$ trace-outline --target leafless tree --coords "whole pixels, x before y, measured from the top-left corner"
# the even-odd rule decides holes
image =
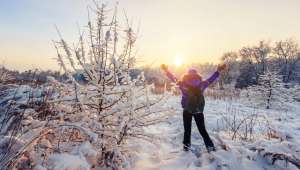
[[[294,74],[296,71],[298,65],[299,67],[300,57],[300,50],[296,41],[295,41],[291,39],[287,39],[289,40],[282,41],[278,41],[273,49],[273,52],[276,58],[277,57],[279,59],[279,63],[278,66],[280,69],[283,75],[283,80],[284,82],[288,82],[291,81],[293,76],[295,76]]]

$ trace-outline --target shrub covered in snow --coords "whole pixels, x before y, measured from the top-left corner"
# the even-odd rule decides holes
[[[281,76],[276,73],[277,72],[268,71],[267,72],[259,77],[258,84],[253,86],[249,87],[247,93],[246,91],[246,95],[251,103],[252,104],[266,107],[266,109],[275,108],[277,105],[277,109],[285,105],[283,104],[292,100],[292,96],[290,92],[291,92],[287,87],[286,89],[286,84],[282,82],[282,80]]]
[[[6,168],[37,169],[89,169],[93,167],[107,167],[113,169],[129,169],[131,162],[131,158],[133,154],[127,144],[128,138],[137,138],[152,141],[154,136],[143,131],[145,127],[162,121],[167,115],[157,114],[161,109],[152,107],[164,98],[161,96],[149,96],[150,89],[145,82],[143,72],[134,79],[130,75],[130,70],[134,69],[135,57],[134,45],[137,37],[125,16],[125,28],[118,22],[117,7],[110,16],[106,5],[95,2],[95,8],[89,9],[94,15],[89,17],[86,33],[81,32],[77,46],[70,47],[59,32],[60,40],[53,43],[57,51],[59,64],[63,69],[69,80],[64,83],[57,81],[49,76],[48,83],[42,85],[34,84],[8,88],[0,102],[1,112],[1,138],[6,139],[0,141],[1,148],[7,148],[0,152],[0,167]],[[72,76],[74,72],[83,74],[87,83],[83,84],[78,83]]]

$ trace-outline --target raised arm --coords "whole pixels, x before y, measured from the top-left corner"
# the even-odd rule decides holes
[[[170,80],[175,83],[177,83],[178,80],[177,79],[175,75],[174,75],[170,72],[165,64],[163,64],[162,63],[161,68],[165,73]]]
[[[204,90],[206,88],[211,84],[218,78],[220,74],[219,71],[214,72],[208,79],[207,79],[203,82],[203,86],[202,86]]]
[[[225,68],[226,70],[226,66],[224,63],[223,65],[219,65],[216,72],[215,72],[207,79],[203,82],[203,86],[202,86],[204,90],[206,88],[215,81],[216,81],[216,79],[220,76],[220,72],[224,70]]]

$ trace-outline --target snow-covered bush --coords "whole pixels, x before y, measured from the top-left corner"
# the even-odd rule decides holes
[[[144,127],[161,121],[164,118],[158,114],[154,114],[159,110],[154,110],[152,106],[156,104],[162,98],[158,98],[149,96],[149,88],[145,82],[144,77],[142,72],[135,80],[130,77],[130,70],[134,69],[135,57],[134,45],[136,40],[136,36],[126,17],[125,20],[125,28],[118,22],[117,7],[113,12],[113,14],[110,20],[106,5],[95,3],[95,9],[90,10],[95,13],[94,19],[89,18],[87,30],[80,34],[78,45],[72,48],[68,45],[59,32],[60,40],[54,43],[58,56],[58,62],[65,72],[69,75],[73,72],[82,72],[88,82],[84,85],[79,84],[70,76],[70,84],[62,84],[61,87],[65,93],[60,98],[63,102],[56,108],[61,109],[63,122],[61,126],[79,129],[79,131],[88,134],[86,140],[92,143],[97,152],[97,160],[95,166],[103,166],[118,169],[128,168],[130,164],[128,161],[131,153],[126,146],[126,142],[128,138],[132,137],[144,139],[151,141],[154,137],[142,131]]]
[[[266,71],[266,73],[260,76],[258,82],[258,84],[253,86],[249,87],[247,92],[247,96],[252,103],[257,105],[266,107],[266,109],[274,108],[275,107],[279,107],[283,106],[284,102],[292,100],[289,91],[285,86],[280,75],[279,75],[275,72],[270,71]]]
[[[89,169],[93,167],[107,167],[111,169],[129,169],[133,154],[127,142],[129,138],[134,138],[153,141],[155,136],[144,131],[145,127],[162,121],[168,115],[157,114],[162,111],[159,107],[154,107],[164,96],[150,95],[150,87],[145,83],[143,73],[132,79],[129,72],[134,69],[135,59],[134,45],[136,40],[136,35],[125,16],[125,28],[118,22],[117,8],[112,11],[107,9],[106,5],[95,2],[95,8],[90,8],[94,15],[89,16],[88,24],[85,31],[80,32],[79,41],[75,46],[70,47],[59,32],[60,40],[54,42],[58,57],[58,62],[69,79],[63,83],[49,77],[46,84],[40,85],[35,82],[22,86],[14,86],[1,93],[1,112],[0,119],[1,123],[0,146],[0,167],[6,169],[14,168],[23,169]],[[86,81],[80,84],[73,78],[74,73],[79,73],[83,75]],[[112,12],[111,19],[108,12]],[[71,162],[76,160],[76,164]]]
[[[266,115],[266,114],[260,112],[259,113],[257,109],[253,108],[250,110],[244,110],[235,105],[231,102],[228,102],[224,111],[219,113],[221,117],[217,121],[217,131],[222,131],[229,135],[232,141],[233,140],[254,141],[260,137],[270,138],[270,137],[274,132],[273,128],[271,125],[270,121]]]
[[[43,129],[47,123],[47,120],[51,120],[53,115],[55,114],[55,110],[48,101],[53,99],[55,95],[52,87],[47,84],[38,86],[34,81],[32,84],[24,85],[18,86],[20,85],[6,84],[2,90],[0,104],[0,139],[0,167],[4,169],[9,169],[15,167],[24,168],[25,162],[28,162],[28,159],[23,159],[27,152],[27,150],[44,136],[43,134],[49,130],[47,128]]]

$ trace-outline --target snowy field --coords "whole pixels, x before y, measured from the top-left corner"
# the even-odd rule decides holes
[[[163,106],[167,108],[172,107],[176,110],[173,116],[169,117],[168,121],[148,128],[148,132],[156,133],[161,139],[153,143],[149,143],[139,142],[136,148],[137,156],[134,169],[139,170],[152,170],[157,169],[166,170],[170,169],[174,170],[193,169],[209,169],[213,170],[218,169],[243,170],[264,169],[299,169],[284,159],[282,160],[276,160],[270,157],[271,152],[275,157],[281,155],[285,155],[299,160],[300,156],[300,149],[299,145],[300,139],[300,132],[299,115],[300,107],[299,103],[289,104],[290,108],[289,111],[285,111],[266,109],[260,109],[248,107],[241,101],[219,100],[207,99],[205,110],[205,119],[207,129],[213,140],[217,146],[217,151],[210,154],[206,152],[203,141],[193,119],[192,138],[192,144],[200,148],[201,155],[196,155],[191,152],[182,152],[183,129],[182,118],[182,110],[180,106],[180,97],[171,97]],[[221,123],[224,118],[234,120],[234,114],[240,114],[249,115],[254,114],[258,116],[253,127],[253,137],[249,140],[242,140],[238,138],[232,139],[232,135],[231,130]],[[267,124],[272,131],[272,135],[268,137],[266,134],[269,131],[265,129]],[[261,115],[266,118],[259,120]],[[224,143],[221,146],[220,142]]]
[[[233,99],[214,99],[210,97],[206,97],[205,115],[206,127],[217,148],[217,152],[207,153],[203,141],[193,119],[192,140],[192,148],[196,149],[198,154],[192,151],[186,152],[182,151],[183,128],[182,119],[181,96],[166,95],[166,99],[155,105],[150,110],[155,118],[167,116],[167,120],[161,119],[160,123],[151,125],[147,127],[138,127],[136,132],[146,134],[152,138],[145,140],[138,138],[127,138],[119,151],[117,150],[120,145],[112,145],[113,153],[128,154],[128,166],[123,169],[146,170],[162,170],[209,169],[213,170],[217,169],[244,170],[260,169],[264,170],[275,169],[281,170],[290,169],[299,169],[300,157],[300,129],[299,116],[300,106],[298,102],[285,103],[276,109],[264,109],[260,106],[256,107],[244,97],[240,97]],[[20,151],[24,152],[18,159],[20,167],[29,167],[38,170],[57,170],[62,169],[73,170],[104,169],[97,164],[102,156],[97,148],[104,140],[97,135],[97,128],[103,129],[95,120],[95,115],[85,112],[67,113],[73,105],[58,105],[64,111],[59,114],[49,113],[50,120],[46,121],[39,117],[38,109],[22,109],[28,100],[30,95],[34,97],[36,102],[41,101],[43,90],[38,88],[34,90],[28,86],[18,87],[18,94],[13,90],[9,90],[2,94],[4,96],[0,102],[3,107],[10,104],[13,99],[21,105],[15,108],[24,112],[24,118],[21,122],[22,127],[17,135],[13,138],[3,135],[0,141],[0,156],[4,155],[2,162],[8,162],[19,156]],[[5,155],[5,151],[10,143],[14,144],[9,147],[18,152]],[[0,118],[4,120],[11,114],[2,114]],[[149,95],[150,99],[160,97],[162,95]],[[11,126],[3,126],[0,132],[5,131]],[[111,142],[106,144],[111,147]],[[57,98],[56,93],[53,98]]]

